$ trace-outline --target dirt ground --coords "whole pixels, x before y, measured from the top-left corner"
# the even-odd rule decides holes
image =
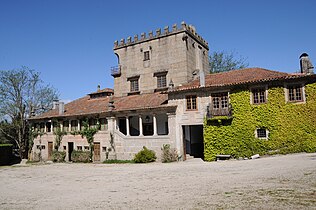
[[[310,154],[298,154],[261,158],[253,160],[206,162],[196,159],[183,162],[165,164],[161,163],[143,164],[74,164],[70,163],[20,166],[0,167],[0,209],[316,209],[316,153]]]

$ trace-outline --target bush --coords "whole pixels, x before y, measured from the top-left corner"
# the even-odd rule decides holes
[[[74,162],[81,162],[85,163],[90,162],[90,151],[78,151],[74,150],[71,154],[71,160]]]
[[[13,145],[11,144],[0,144],[0,165],[10,165],[12,160],[12,153]]]
[[[103,163],[108,164],[121,164],[130,163],[134,163],[134,161],[132,160],[121,160],[110,159],[103,161]]]
[[[133,160],[136,163],[145,163],[154,162],[156,159],[157,158],[155,152],[152,150],[147,149],[145,146],[144,146],[142,150],[136,154]]]
[[[163,163],[174,162],[178,160],[178,155],[176,149],[171,149],[169,144],[164,144],[162,148],[161,147],[162,153],[162,161]]]
[[[55,162],[64,162],[66,156],[66,152],[64,151],[53,151],[52,154],[52,161]]]

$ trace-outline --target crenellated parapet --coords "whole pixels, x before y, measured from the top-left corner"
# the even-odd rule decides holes
[[[143,42],[147,41],[177,34],[183,32],[185,32],[202,45],[207,49],[208,49],[208,42],[203,39],[199,34],[197,34],[195,27],[191,25],[188,25],[184,22],[182,22],[180,27],[177,26],[177,24],[173,24],[171,29],[169,26],[165,26],[163,29],[159,28],[155,31],[155,34],[153,31],[149,31],[148,35],[144,32],[140,34],[140,38],[137,34],[133,38],[130,36],[125,40],[124,38],[119,41],[117,39],[114,43],[114,50],[117,49],[134,45]]]

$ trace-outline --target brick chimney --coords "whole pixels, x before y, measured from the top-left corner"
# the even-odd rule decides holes
[[[309,74],[313,74],[314,73],[313,70],[314,68],[311,62],[307,53],[302,53],[300,57],[299,56],[300,60],[300,67],[301,73]]]

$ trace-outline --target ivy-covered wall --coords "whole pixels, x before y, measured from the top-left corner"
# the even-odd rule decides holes
[[[305,85],[306,103],[285,103],[284,87],[274,87],[268,89],[268,101],[266,104],[254,105],[250,104],[250,96],[251,92],[248,90],[231,91],[230,96],[230,102],[233,108],[233,119],[229,120],[224,120],[218,121],[205,119],[204,126],[204,154],[206,162],[215,160],[215,156],[219,154],[229,154],[236,158],[241,157],[249,157],[255,154],[273,154],[278,153],[283,154],[301,152],[316,152],[316,83]],[[255,138],[255,130],[258,128],[266,128],[269,132],[269,140]]]

